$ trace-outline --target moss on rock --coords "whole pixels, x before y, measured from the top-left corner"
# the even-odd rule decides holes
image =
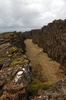
[[[21,55],[20,54],[19,52],[15,53],[14,52],[13,58],[14,58]]]
[[[28,63],[28,60],[26,60],[23,58],[15,60],[11,63],[10,67],[11,66],[20,65],[26,64],[24,63]]]
[[[4,60],[6,58],[0,58],[0,62]]]
[[[14,47],[11,47],[11,49],[10,47],[8,51],[10,55],[11,54],[18,52],[16,51],[18,50]]]
[[[30,85],[29,90],[29,92],[33,95],[37,95],[39,89],[46,90],[50,88],[53,84],[52,82],[47,82],[43,83],[39,80],[38,79],[34,79]]]

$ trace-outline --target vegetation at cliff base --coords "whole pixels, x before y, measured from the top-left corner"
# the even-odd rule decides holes
[[[37,95],[39,89],[46,90],[50,88],[54,83],[50,82],[44,82],[44,83],[37,79],[33,79],[32,83],[30,84],[29,91],[33,96],[36,95]]]

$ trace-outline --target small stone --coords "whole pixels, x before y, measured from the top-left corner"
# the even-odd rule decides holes
[[[19,75],[23,74],[23,71],[20,71],[16,74]]]
[[[25,71],[25,68],[21,69],[24,71]]]

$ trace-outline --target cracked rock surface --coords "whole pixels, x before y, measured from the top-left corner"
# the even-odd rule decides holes
[[[27,100],[28,88],[31,81],[31,73],[30,68],[29,61],[25,55],[24,54],[25,46],[23,38],[21,34],[22,33],[11,32],[13,33],[5,33],[0,35],[0,100]]]

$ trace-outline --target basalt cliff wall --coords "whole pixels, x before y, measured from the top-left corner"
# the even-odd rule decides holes
[[[50,23],[46,26],[45,26],[38,30],[33,30],[28,32],[24,32],[25,39],[26,38],[31,38],[33,42],[42,48],[43,48],[43,51],[47,53],[49,57],[50,56],[53,60],[55,60],[60,63],[60,64],[64,66],[65,69],[66,67],[66,20],[55,20],[51,23]]]
[[[21,33],[13,32],[10,32],[6,33],[0,34],[0,100],[26,100],[28,99],[28,95],[29,85],[31,82],[31,72],[28,58],[26,57],[24,53],[25,53],[25,49],[24,38],[22,34]]]

